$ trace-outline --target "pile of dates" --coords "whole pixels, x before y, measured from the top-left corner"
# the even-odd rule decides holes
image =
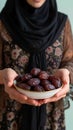
[[[22,76],[18,76],[15,78],[16,82],[16,86],[20,88],[25,90],[36,91],[40,92],[43,91],[48,91],[56,89],[61,87],[62,86],[62,82],[61,82],[60,78],[56,78],[55,76],[51,75],[49,75],[46,71],[42,71],[42,70],[38,68],[34,68],[29,72],[31,73],[27,73]]]

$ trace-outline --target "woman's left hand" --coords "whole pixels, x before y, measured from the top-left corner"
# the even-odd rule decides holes
[[[52,97],[50,98],[45,99],[41,100],[40,99],[40,104],[42,104],[50,102],[55,102],[66,96],[66,95],[69,90],[69,84],[70,80],[69,75],[69,71],[66,69],[58,69],[54,75],[57,77],[59,77],[62,81],[62,87],[60,91]]]

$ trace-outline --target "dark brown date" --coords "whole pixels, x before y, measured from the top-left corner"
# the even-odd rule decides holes
[[[42,81],[41,79],[41,84],[42,86],[46,85],[50,83],[49,80],[43,79]]]
[[[40,84],[40,80],[37,78],[34,78],[30,79],[27,83],[31,86],[35,86]]]
[[[49,76],[49,78],[50,82],[54,85],[56,89],[62,86],[62,84],[61,79],[54,76]]]
[[[47,72],[43,71],[42,70],[39,74],[39,78],[42,79],[48,79],[49,76]]]
[[[51,81],[56,78],[54,75],[50,75],[48,78],[50,82]]]
[[[47,91],[54,90],[55,88],[55,86],[49,83],[50,84],[45,84],[47,85],[43,86],[46,92]]]
[[[61,80],[60,79],[56,79],[54,80],[53,78],[52,83],[55,87],[56,89],[62,86]]]
[[[40,92],[45,91],[43,87],[44,86],[38,85],[34,87],[34,91],[36,91]]]
[[[30,86],[25,83],[17,83],[17,86],[22,89],[26,90],[30,90],[31,88],[31,86]]]
[[[41,70],[38,68],[33,68],[30,73],[35,76],[37,76],[40,72]]]
[[[22,81],[24,81],[24,82],[32,78],[32,75],[29,73],[27,73],[22,76]]]
[[[58,78],[53,75],[47,75],[49,74],[45,71],[43,71],[38,68],[34,68],[29,72],[31,73],[27,73],[22,76],[18,76],[14,79],[18,82],[17,83],[16,85],[21,88],[26,90],[30,90],[31,92],[31,90],[40,92],[43,91],[49,91],[55,89],[56,89],[62,86],[62,82],[61,82],[60,78]]]

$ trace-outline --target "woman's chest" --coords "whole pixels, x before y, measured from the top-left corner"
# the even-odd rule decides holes
[[[4,67],[11,67],[15,69],[16,71],[16,69],[21,71],[22,73],[24,68],[24,70],[25,70],[28,64],[30,56],[30,53],[25,51],[18,46],[17,44],[14,44],[6,42],[3,44],[3,55]],[[61,62],[63,51],[63,31],[62,33],[58,39],[50,46],[48,46],[45,50],[45,54],[43,55],[46,55],[46,59],[47,69],[48,71],[52,71],[52,69],[53,69],[59,68]]]

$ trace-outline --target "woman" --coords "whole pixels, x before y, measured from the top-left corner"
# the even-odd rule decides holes
[[[57,9],[56,0],[22,0],[24,1],[18,0],[7,0],[6,4],[1,13],[0,14],[0,69],[1,67],[0,74],[0,84],[4,84],[0,87],[1,92],[0,97],[1,101],[0,110],[0,129],[3,130],[65,130],[64,118],[64,114],[63,97],[65,97],[67,92],[69,91],[69,83],[73,83],[73,78],[72,80],[73,72],[73,43],[71,30],[69,21],[67,15],[60,13]],[[54,96],[48,99],[40,100],[35,100],[28,98],[28,97],[17,92],[13,85],[13,81],[17,75],[21,75],[31,70],[33,67],[37,67],[47,71],[49,74],[53,74],[61,78],[63,85],[63,86],[60,92],[59,92]]]

